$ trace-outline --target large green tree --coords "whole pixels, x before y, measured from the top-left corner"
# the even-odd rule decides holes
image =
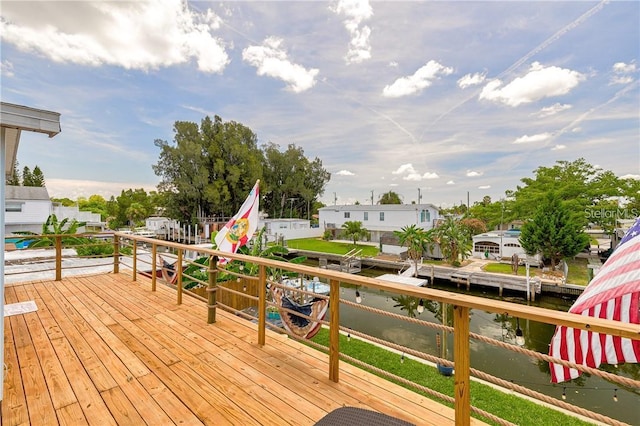
[[[24,166],[22,173],[22,185],[25,186],[37,186],[35,185],[34,185],[34,181],[33,174],[31,170],[28,166]]]
[[[156,140],[155,144],[160,150],[160,157],[156,165],[152,166],[155,173],[161,178],[158,188],[165,198],[167,213],[170,217],[192,223],[197,221],[198,217],[218,215],[228,217],[235,214],[256,182],[262,175],[263,153],[257,148],[257,136],[247,127],[234,121],[224,122],[218,115],[213,118],[205,117],[199,125],[191,122],[177,121],[174,125],[174,139],[172,143],[162,140]]]
[[[264,160],[262,188],[263,202],[263,210],[267,212],[273,217],[286,217],[285,211],[289,212],[288,216],[311,218],[313,208],[316,204],[317,198],[323,194],[325,185],[330,179],[330,174],[322,167],[322,163],[319,157],[310,162],[305,156],[303,149],[291,143],[284,152],[277,144],[270,143],[263,146]]]
[[[36,165],[32,173],[32,186],[41,187],[45,187],[45,180],[44,175],[41,169]]]
[[[103,196],[94,194],[87,198],[83,197],[79,197],[77,200],[77,204],[80,211],[91,211],[89,212],[100,214],[102,219],[105,219],[107,216],[107,202]]]
[[[108,225],[110,229],[116,229],[127,226],[136,226],[135,221],[151,216],[154,212],[156,206],[152,203],[153,197],[150,197],[144,189],[140,188],[135,190],[130,189],[121,191],[120,196],[116,197],[112,196],[106,204],[107,218]],[[135,209],[130,211],[131,205],[135,205]]]
[[[571,214],[571,203],[562,201],[556,193],[550,192],[543,199],[536,209],[531,220],[524,224],[521,231],[520,242],[525,251],[529,255],[540,253],[551,262],[552,270],[558,263],[562,259],[574,256],[585,248],[589,242],[589,238],[583,231],[582,223]]]
[[[400,197],[396,192],[392,191],[388,191],[382,195],[379,201],[379,204],[402,204],[402,201]]]
[[[516,190],[508,193],[515,201],[512,206],[518,218],[527,219],[532,217],[537,207],[549,192],[554,192],[559,199],[567,203],[568,207],[585,226],[589,220],[588,210],[603,200],[623,195],[621,182],[613,173],[593,166],[586,162],[582,157],[574,161],[559,161],[552,167],[540,167],[535,170],[535,178],[526,177],[521,179],[523,186],[518,186]]]

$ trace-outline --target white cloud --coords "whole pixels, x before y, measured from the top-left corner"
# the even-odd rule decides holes
[[[420,181],[422,180],[422,176],[420,174],[416,173],[411,173],[404,177],[403,176],[403,180],[410,181]]]
[[[634,81],[633,77],[629,76],[613,76],[610,81],[610,84],[618,84],[623,85],[631,83]]]
[[[389,64],[389,66],[393,68],[396,68],[400,65],[397,62],[393,61],[392,60]]]
[[[412,164],[411,163],[407,163],[400,166],[399,168],[392,172],[392,174],[405,174],[403,173],[415,174],[416,172]]]
[[[90,194],[96,194],[108,199],[112,196],[118,196],[124,188],[141,188],[148,192],[157,191],[157,189],[154,185],[137,182],[113,182],[105,181],[83,180],[46,178],[46,185],[50,196],[54,198],[69,198],[74,200],[82,196],[86,197]]]
[[[347,170],[340,170],[339,172],[335,173],[336,175],[341,176],[354,176],[355,174]]]
[[[558,113],[572,108],[572,106],[573,105],[556,103],[550,106],[541,108],[539,112],[536,114],[540,117],[544,117],[554,115]]]
[[[468,74],[464,76],[457,81],[459,87],[463,89],[480,84],[485,81],[486,77],[486,73],[477,73],[473,74]]]
[[[439,178],[438,174],[434,172],[427,172],[422,175],[422,179],[427,179],[425,180],[431,179],[435,179]]]
[[[257,75],[265,75],[282,80],[288,84],[288,88],[294,92],[299,93],[307,90],[314,86],[316,82],[315,76],[319,73],[318,69],[307,69],[297,64],[290,62],[285,51],[281,49],[282,39],[274,37],[270,37],[265,40],[261,46],[251,46],[243,50],[243,60],[257,68]]]
[[[448,185],[453,185],[456,183],[452,180],[450,180],[445,183]]]
[[[13,68],[13,64],[7,60],[5,60],[0,63],[0,75],[7,77],[13,77],[14,75]]]
[[[383,90],[383,96],[395,98],[409,95],[420,92],[431,85],[433,81],[441,75],[448,75],[453,73],[453,68],[444,66],[435,61],[431,60],[419,69],[412,75],[404,77],[398,78],[393,84],[385,86]]]
[[[31,26],[22,25],[20,16],[14,17],[11,21],[4,19],[0,21],[0,31],[3,35],[3,42],[9,43],[24,51],[36,52],[57,62],[81,64],[87,66],[111,65],[146,71],[185,63],[195,57],[200,71],[211,73],[222,72],[230,61],[222,42],[212,35],[212,30],[219,28],[221,20],[209,10],[205,13],[195,13],[188,8],[187,3],[176,0],[162,1],[104,2],[81,3],[77,2],[57,2],[41,13],[41,17],[30,21]],[[70,19],[71,16],[82,16],[82,19]]]
[[[373,16],[373,11],[368,0],[339,0],[336,5],[330,8],[334,13],[345,16],[344,24],[351,37],[347,54],[345,59],[348,64],[355,63],[359,63],[371,58],[371,48],[370,41],[371,29],[362,23]]]
[[[525,135],[518,138],[512,143],[514,144],[521,144],[532,143],[543,142],[551,138],[553,134],[546,132],[545,133],[537,134],[529,136],[530,135]]]
[[[636,71],[636,67],[635,63],[627,64],[626,64],[622,62],[619,62],[614,64],[612,68],[613,72],[620,74],[626,74],[633,73]]]
[[[551,149],[553,151],[564,150],[566,147],[566,145],[558,144]]]
[[[629,179],[640,180],[640,175],[634,174],[626,174],[622,176],[620,176],[620,179]]]
[[[504,86],[502,81],[498,80],[492,80],[485,86],[479,96],[479,98],[502,103],[514,107],[522,104],[529,103],[548,97],[560,96],[568,93],[586,78],[583,74],[572,70],[561,68],[555,66],[545,67],[538,62],[534,62],[525,76],[516,78],[510,83]]]
[[[490,189],[491,187],[491,185],[481,185],[483,186],[478,186],[478,189]]]
[[[475,177],[482,176],[483,174],[482,172],[472,171],[473,170],[468,170],[466,174],[467,177]]]

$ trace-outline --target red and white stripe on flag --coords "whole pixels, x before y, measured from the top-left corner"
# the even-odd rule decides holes
[[[629,323],[640,324],[640,217],[624,236],[617,248],[568,311],[585,316],[604,318]],[[558,326],[550,344],[549,356],[593,368],[597,368],[602,364],[638,363],[640,359],[640,341],[597,333],[564,326]],[[581,375],[578,370],[550,362],[551,382],[557,383],[573,379]]]
[[[235,253],[239,247],[244,246],[252,237],[256,231],[259,219],[259,180],[258,180],[239,210],[225,225],[216,235],[215,240],[218,250],[229,253]],[[230,259],[224,258],[220,258],[219,263],[223,264],[227,263]]]

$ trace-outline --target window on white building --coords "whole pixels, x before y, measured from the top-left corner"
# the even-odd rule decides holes
[[[380,217],[380,221],[384,221],[384,212],[380,212],[380,216],[378,217]]]
[[[18,202],[6,202],[5,207],[5,211],[8,212],[22,212],[22,207],[24,203]]]
[[[350,218],[350,212],[344,212],[344,218]]]
[[[428,210],[423,209],[422,211],[421,209],[420,221],[423,222],[430,222],[430,211]]]
[[[368,212],[364,212],[364,221],[368,221]]]

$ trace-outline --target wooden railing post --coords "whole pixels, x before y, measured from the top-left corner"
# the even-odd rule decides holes
[[[266,268],[263,264],[259,266],[258,285],[258,298],[259,296],[258,305],[258,343],[261,347],[265,345],[266,335]]]
[[[152,252],[151,257],[152,255],[151,264],[151,291],[156,291],[157,271],[157,244],[153,243],[152,246]]]
[[[119,273],[119,256],[120,258],[119,249],[120,243],[118,235],[114,235],[114,262],[113,273],[115,274]]]
[[[137,244],[135,240],[133,240],[132,261],[132,281],[136,281],[137,273]]]
[[[178,250],[175,271],[178,274],[177,279],[177,303],[178,305],[182,304],[182,277],[183,250],[180,247]]]
[[[332,279],[330,282],[329,306],[330,312],[330,326],[329,331],[330,335],[329,350],[329,379],[332,381],[337,383],[339,380],[339,361],[340,355],[339,338],[340,320],[339,316],[340,300],[340,285],[339,281]]]
[[[55,249],[56,253],[55,270],[55,281],[61,281],[62,277],[62,237],[58,234],[55,238]]]
[[[469,336],[470,309],[468,307],[454,306],[454,362],[455,374],[454,379],[455,413],[455,420],[456,426],[466,426],[470,425],[470,363]]]
[[[207,323],[211,324],[216,322],[216,303],[217,292],[216,294],[217,286],[217,256],[209,256],[208,283],[207,289],[208,301],[208,314]]]

